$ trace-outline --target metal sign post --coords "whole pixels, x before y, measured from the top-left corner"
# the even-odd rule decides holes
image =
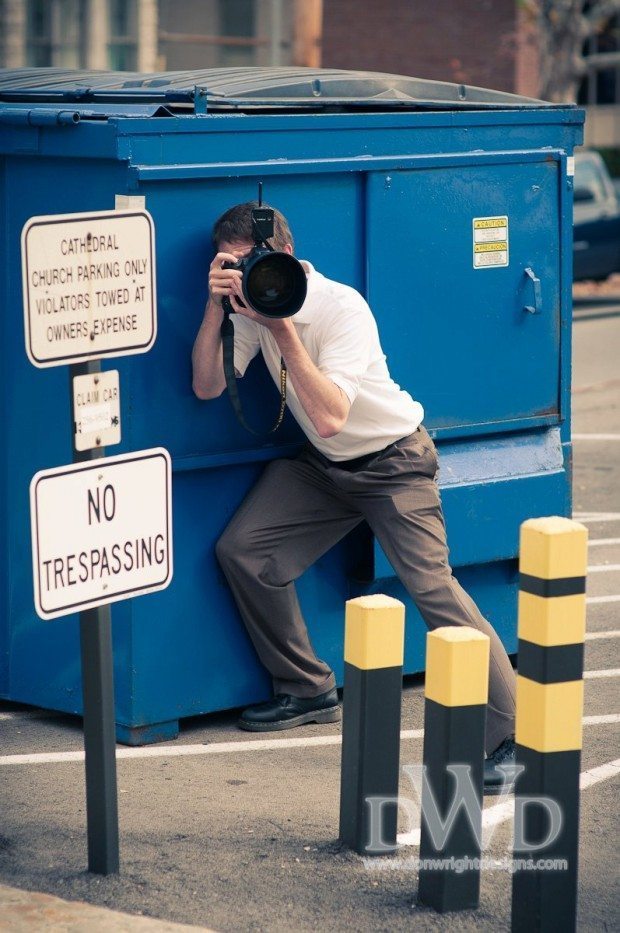
[[[113,660],[110,604],[80,611],[80,629],[87,822],[88,868],[90,872],[107,875],[119,872],[118,794],[117,789]],[[70,365],[71,430],[75,424],[73,384],[74,377],[101,372],[100,360]],[[105,448],[99,447],[83,451],[74,450],[73,463],[104,458]]]
[[[87,451],[74,453],[74,463],[37,472],[30,484],[35,609],[43,620],[59,618],[74,612],[80,612],[88,830],[89,870],[104,874],[118,872],[118,831],[115,756],[115,726],[110,611],[110,603],[168,587],[173,573],[172,544],[171,465],[169,453],[161,447],[104,458],[101,444]],[[96,361],[80,365],[77,375],[84,379],[90,374],[96,388]]]
[[[39,471],[30,483],[35,608],[41,619],[53,619],[79,611],[80,625],[89,871],[106,875],[119,872],[119,842],[115,740],[114,684],[110,602],[166,588],[172,578],[171,515],[171,467],[169,453],[161,448],[105,458],[105,444],[120,443],[120,395],[117,371],[101,372],[101,358],[147,352],[156,340],[156,300],[153,221],[141,204],[123,204],[128,210],[31,218],[22,229],[22,268],[26,348],[29,360],[38,368],[70,364],[71,433],[73,440],[73,465]]]

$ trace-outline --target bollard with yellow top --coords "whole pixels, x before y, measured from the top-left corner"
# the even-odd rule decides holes
[[[488,636],[473,628],[452,626],[437,629],[427,634],[422,804],[418,901],[441,912],[478,907],[479,899],[485,725],[488,694],[490,643]],[[445,864],[437,865],[438,858]]]
[[[513,931],[571,931],[576,926],[580,764],[582,741],[583,685],[583,664],[586,606],[587,528],[562,516],[528,520],[521,525],[516,728],[517,763],[525,770],[518,776],[515,806],[515,870],[513,875],[512,926]],[[534,869],[527,861],[545,860],[548,867]]]
[[[405,610],[403,603],[390,597],[377,594],[350,599],[346,602],[340,815],[340,840],[361,854],[372,855],[393,852],[397,847],[396,841],[403,659]]]

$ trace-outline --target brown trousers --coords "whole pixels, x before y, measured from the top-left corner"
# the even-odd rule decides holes
[[[486,749],[490,754],[505,737],[514,733],[515,675],[500,638],[452,574],[448,561],[445,526],[437,482],[438,463],[435,444],[422,426],[414,434],[399,440],[357,468],[344,469],[326,459],[308,443],[296,459],[273,460],[241,505],[215,547],[217,556],[260,660],[272,675],[275,691],[309,698],[333,688],[336,680],[328,665],[317,657],[311,645],[293,581],[362,520],[366,520],[430,630],[447,625],[469,625],[489,635],[491,644]]]

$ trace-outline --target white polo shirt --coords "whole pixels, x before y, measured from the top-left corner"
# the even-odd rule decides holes
[[[308,354],[321,373],[330,379],[345,392],[351,403],[347,421],[339,433],[329,438],[321,438],[301,405],[290,378],[287,382],[287,404],[310,442],[328,458],[335,461],[352,459],[378,451],[416,430],[424,415],[423,407],[391,379],[380,343],[376,322],[368,305],[361,295],[352,288],[325,277],[304,260],[303,265],[307,274],[307,297],[301,309],[292,318],[297,333]],[[281,354],[275,339],[267,328],[237,313],[230,318],[234,324],[234,366],[242,377],[251,359],[261,350],[270,374],[279,389]]]

